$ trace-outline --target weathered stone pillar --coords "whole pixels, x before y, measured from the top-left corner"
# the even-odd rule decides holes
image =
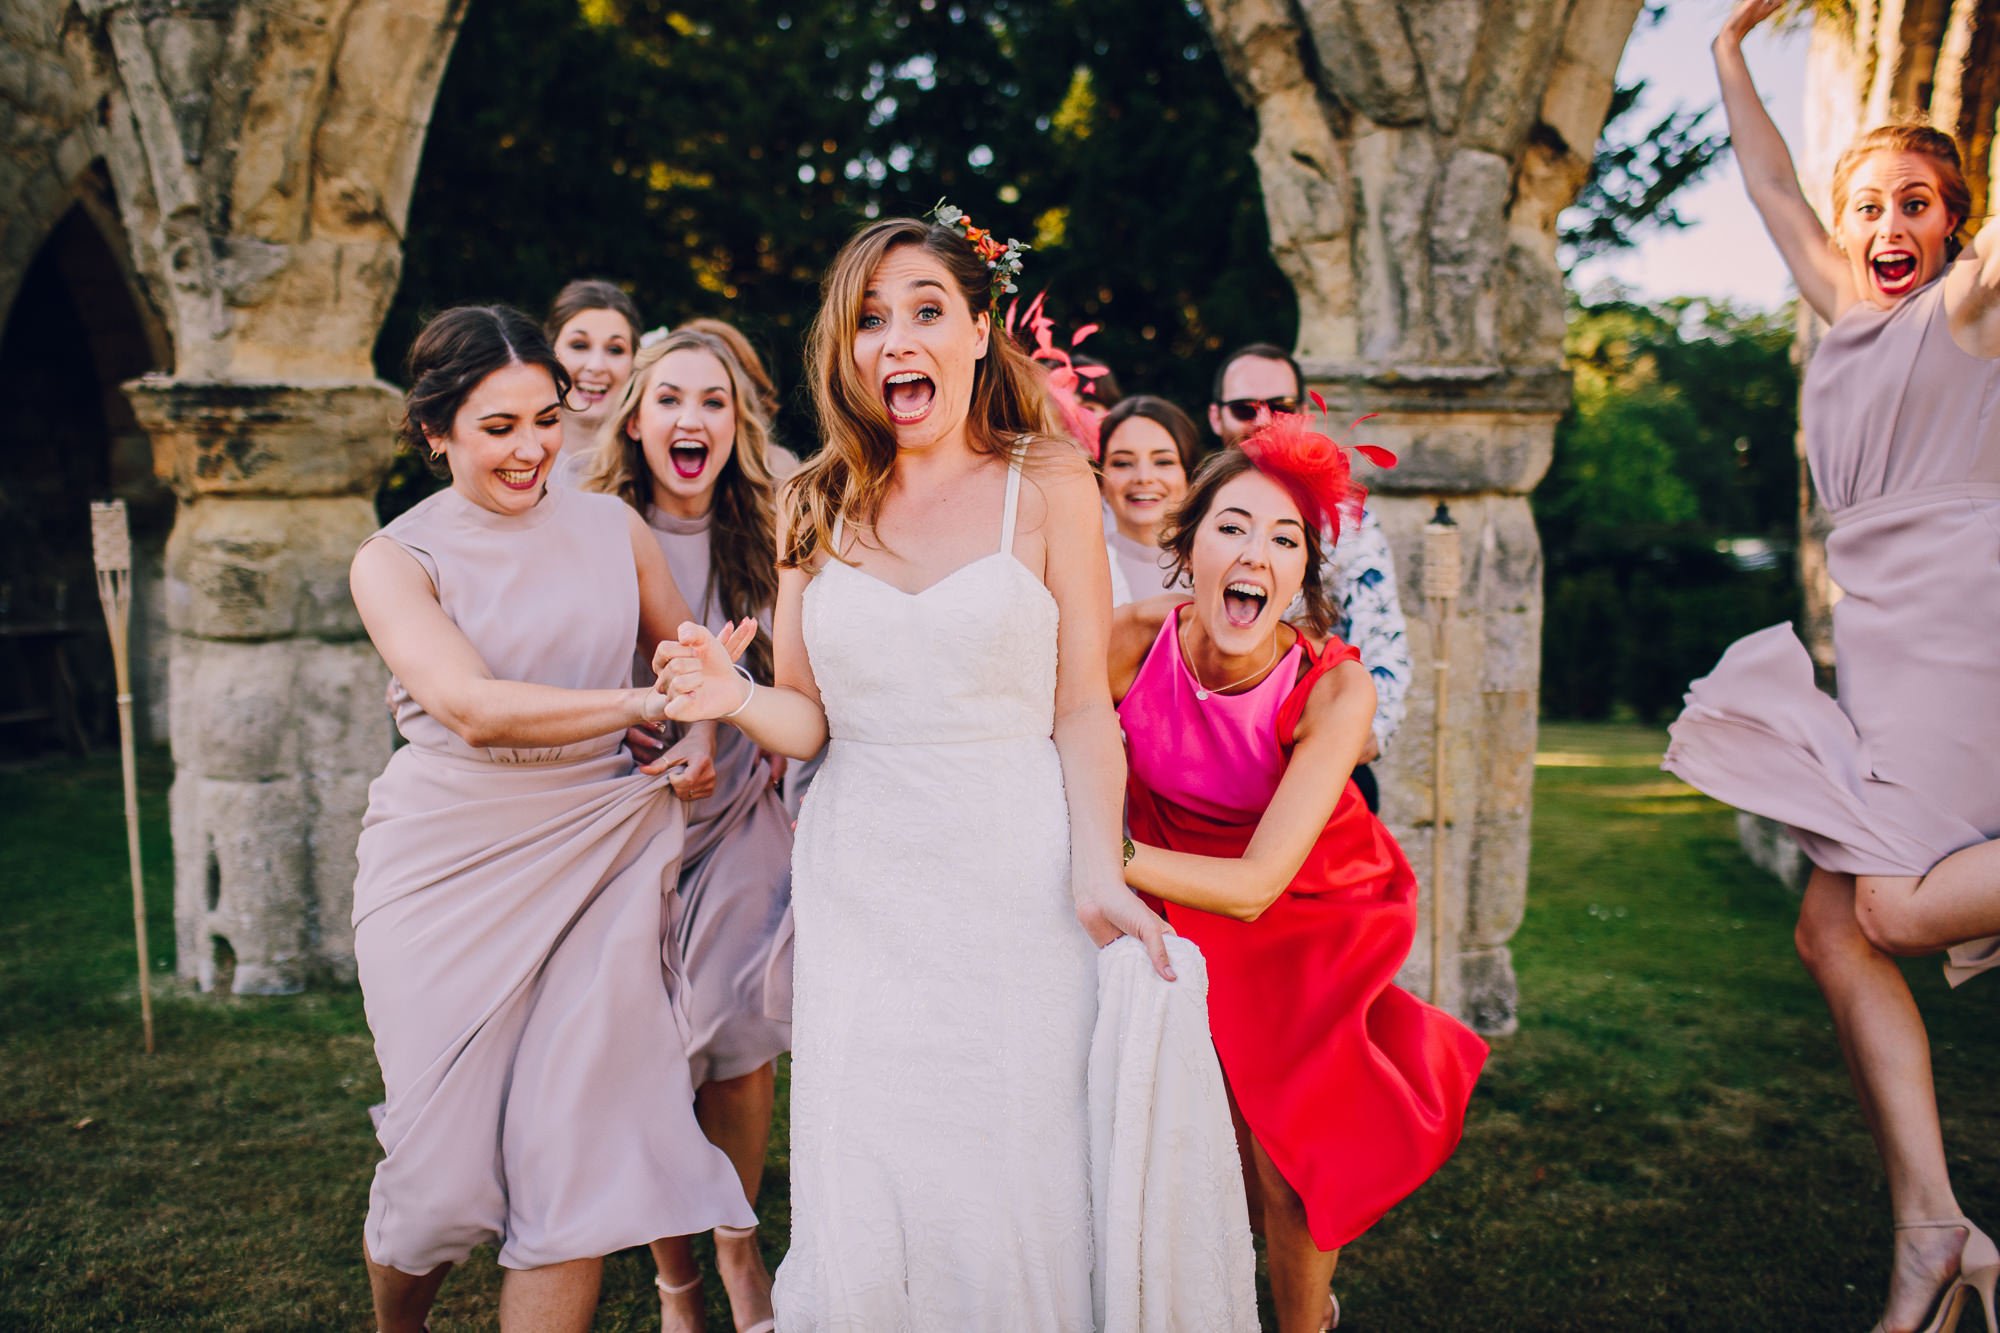
[[[72,35],[76,58],[109,93],[101,108],[108,162],[136,265],[173,336],[173,374],[134,381],[126,389],[178,504],[167,554],[172,740],[178,771],[172,802],[180,972],[209,988],[228,970],[237,993],[270,992],[353,974],[349,912],[355,843],[367,785],[389,755],[382,670],[350,603],[345,570],[357,544],[376,526],[372,500],[391,451],[395,390],[372,378],[373,343],[400,276],[402,233],[430,109],[467,0],[299,0],[283,6],[216,0],[195,4],[81,0]]]
[[[1397,451],[1400,467],[1366,475],[1398,559],[1417,670],[1407,719],[1381,769],[1387,819],[1426,881],[1433,836],[1448,839],[1446,884],[1423,884],[1422,913],[1442,889],[1454,953],[1434,961],[1424,929],[1402,980],[1422,994],[1441,965],[1444,1001],[1489,1033],[1513,1028],[1518,995],[1507,944],[1525,910],[1542,605],[1542,553],[1526,497],[1546,470],[1569,390],[1562,352],[1565,290],[1556,259],[1557,216],[1585,180],[1639,0],[1208,0],[1209,22],[1230,75],[1260,119],[1256,149],[1275,256],[1299,292],[1301,364],[1338,414],[1379,413],[1361,437]],[[1464,537],[1464,579],[1444,633],[1450,664],[1445,827],[1432,827],[1433,632],[1420,597],[1420,531],[1438,497],[1447,498]]]
[[[351,908],[355,839],[369,784],[389,757],[390,732],[383,700],[387,673],[365,636],[347,590],[347,566],[357,545],[377,526],[373,498],[391,458],[396,390],[378,382],[312,388],[224,383],[186,383],[155,375],[126,386],[135,410],[152,438],[156,470],[177,494],[178,512],[166,555],[173,749],[177,768],[171,798],[179,972],[209,990],[226,974],[236,993],[280,993],[319,979],[353,979]]]

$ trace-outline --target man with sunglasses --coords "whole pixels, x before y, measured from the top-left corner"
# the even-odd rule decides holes
[[[1372,743],[1352,774],[1371,811],[1379,811],[1378,786],[1367,761],[1379,757],[1403,719],[1412,670],[1392,551],[1371,507],[1364,504],[1361,522],[1340,537],[1323,571],[1336,617],[1333,633],[1357,649],[1377,688],[1378,704],[1372,727]],[[1224,358],[1214,377],[1207,421],[1224,446],[1237,444],[1282,412],[1298,412],[1304,396],[1304,376],[1293,356],[1275,344],[1255,343],[1237,349]]]

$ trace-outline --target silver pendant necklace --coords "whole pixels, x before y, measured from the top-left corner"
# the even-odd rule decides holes
[[[1194,665],[1191,653],[1186,650],[1184,630],[1181,636],[1182,652],[1195,687],[1196,701],[1206,701],[1212,693],[1223,693],[1252,681],[1269,670],[1275,663],[1277,656],[1277,635],[1273,637],[1271,654],[1260,668],[1237,680],[1211,690],[1204,686]]]

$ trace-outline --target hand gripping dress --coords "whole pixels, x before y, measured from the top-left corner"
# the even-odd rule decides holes
[[[1093,1312],[1086,1079],[1097,988],[1095,948],[1076,920],[1070,887],[1068,809],[1053,733],[1058,609],[1049,591],[1012,553],[1020,473],[1010,473],[997,548],[913,595],[830,558],[805,590],[802,629],[829,723],[830,751],[803,805],[794,856],[796,972],[791,1128],[793,1235],[773,1294],[781,1333],[1008,1333],[1089,1330]]]
[[[1238,1110],[1286,1180],[1301,1195],[1314,1243],[1326,1251],[1350,1243],[1438,1170],[1460,1142],[1467,1106],[1489,1048],[1470,1028],[1392,985],[1415,937],[1417,884],[1401,850],[1350,780],[1323,833],[1286,891],[1253,923],[1167,903],[1166,917],[1208,960],[1212,1036]],[[1240,858],[1288,768],[1294,732],[1312,687],[1327,670],[1359,654],[1334,640],[1316,655],[1302,637],[1265,680],[1245,693],[1201,697],[1177,643],[1181,608],[1168,620],[1118,708],[1130,755],[1128,820],[1135,841],[1193,855]]]
[[[1813,358],[1804,384],[1803,419],[1810,474],[1834,525],[1827,543],[1828,571],[1844,593],[1833,612],[1838,702],[1815,689],[1811,659],[1788,624],[1764,629],[1731,645],[1711,675],[1693,682],[1662,766],[1727,805],[1781,821],[1820,869],[1856,874],[1921,876],[1952,852],[2000,835],[2000,361],[1974,357],[1957,346],[1947,325],[1942,277],[1887,311],[1857,303],[1835,322]],[[2000,961],[2000,938],[1954,946],[1945,972],[1955,985]]]
[[[365,1236],[373,1260],[411,1274],[465,1259],[475,1245],[497,1241],[502,1266],[525,1269],[605,1254],[663,1237],[753,1221],[735,1172],[694,1121],[683,1021],[673,1001],[666,949],[684,826],[682,809],[661,778],[637,774],[619,733],[546,750],[474,749],[430,716],[395,682],[396,722],[408,740],[369,789],[354,896],[355,948],[365,1005],[387,1094],[377,1132],[385,1154],[374,1176]],[[495,515],[447,488],[369,538],[393,541],[425,567],[443,608],[497,677],[570,688],[628,688],[638,624],[638,590],[624,506],[611,497],[553,488],[526,515]]]
[[[679,879],[678,943],[684,963],[681,999],[691,1026],[688,1057],[695,1086],[751,1074],[789,1048],[792,971],[791,865],[792,819],[755,744],[733,726],[717,727],[714,794],[688,805],[686,838]],[[706,628],[718,633],[728,618],[714,603],[711,573],[710,518],[684,519],[653,508],[646,516],[676,582]],[[649,660],[639,668],[639,683],[654,682]]]

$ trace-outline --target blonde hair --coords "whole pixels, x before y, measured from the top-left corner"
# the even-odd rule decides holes
[[[775,489],[767,461],[771,430],[754,382],[727,343],[714,334],[684,327],[639,352],[617,406],[601,427],[580,482],[581,489],[615,495],[644,515],[654,502],[654,479],[632,430],[655,370],[669,353],[695,349],[713,355],[727,374],[735,418],[735,436],[731,459],[716,481],[711,512],[710,543],[710,580],[718,609],[732,621],[768,613],[776,603],[777,575],[773,557],[775,542]],[[773,679],[769,636],[760,634],[748,650],[749,670],[767,684]],[[697,614],[710,589],[681,589]]]
[[[1835,165],[1831,183],[1831,198],[1836,228],[1845,209],[1853,175],[1866,158],[1880,152],[1912,153],[1930,159],[1937,171],[1940,201],[1957,221],[1946,241],[1946,262],[1956,259],[1964,244],[1962,232],[1971,212],[1971,197],[1956,141],[1949,135],[1920,120],[1882,125],[1861,134],[1843,151]]]
[[[852,355],[869,279],[890,252],[908,246],[919,247],[945,267],[974,317],[989,315],[993,274],[959,232],[909,217],[879,221],[862,229],[843,246],[822,282],[822,303],[808,338],[808,377],[823,448],[788,482],[785,537],[779,564],[787,568],[805,566],[822,550],[839,559],[831,533],[838,518],[872,529],[888,490],[898,452],[893,428],[878,386],[865,380]],[[994,327],[984,357],[975,363],[967,431],[973,452],[994,456],[1026,442],[1030,458],[1079,460],[1075,448],[1060,438],[1041,375],[1020,346]]]

